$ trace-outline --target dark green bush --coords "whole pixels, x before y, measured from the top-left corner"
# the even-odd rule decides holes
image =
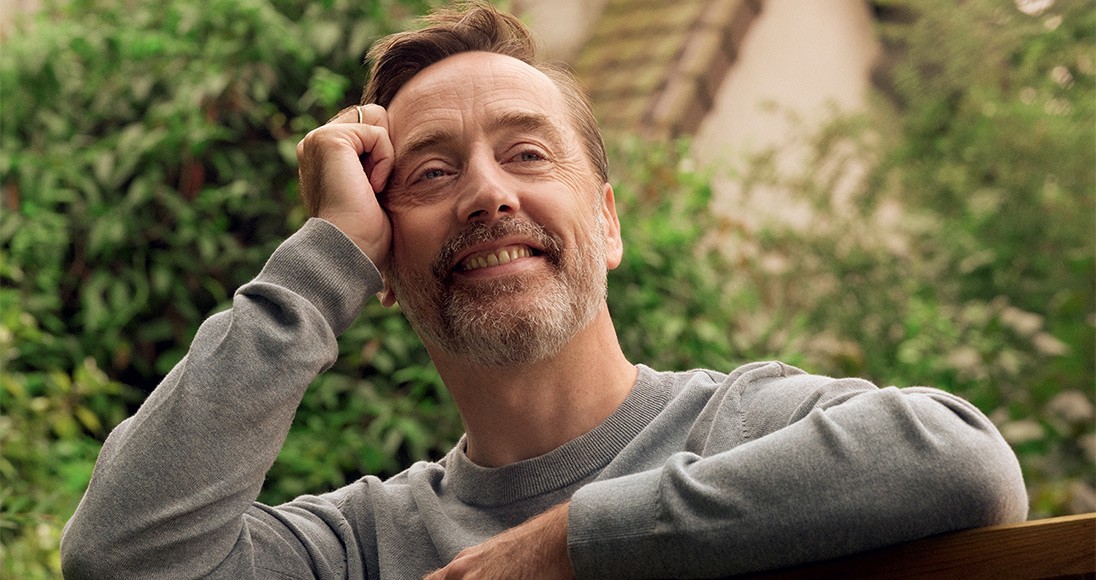
[[[51,336],[64,337],[53,348],[26,354],[23,359],[71,366],[91,355],[112,375],[147,391],[180,356],[197,322],[226,302],[234,289],[247,280],[279,241],[303,220],[298,207],[294,147],[301,136],[353,100],[362,83],[361,55],[373,38],[403,24],[404,4],[418,11],[422,3],[241,1],[133,3],[79,0],[48,8],[28,32],[6,41],[2,57],[3,188],[7,210],[0,234],[12,264],[24,267],[22,278],[8,283],[21,289],[25,308]]]

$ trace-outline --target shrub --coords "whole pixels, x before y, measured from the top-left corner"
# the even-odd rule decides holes
[[[795,328],[792,341],[814,371],[865,376],[883,384],[929,384],[960,394],[990,414],[1019,453],[1032,501],[1032,517],[1096,510],[1095,358],[1096,347],[1095,228],[1096,143],[1092,132],[1096,122],[1096,66],[1091,53],[1096,34],[1096,14],[1086,2],[1061,1],[1033,15],[990,0],[965,3],[891,1],[880,4],[905,17],[883,22],[882,35],[894,60],[878,74],[884,93],[866,119],[842,119],[781,149],[809,152],[800,174],[776,172],[781,150],[761,154],[743,178],[747,195],[782,190],[812,207],[811,221],[801,228],[775,224],[740,235],[735,247],[745,248],[741,274],[762,297],[764,326]],[[873,166],[850,193],[834,196],[846,172],[865,162]]]

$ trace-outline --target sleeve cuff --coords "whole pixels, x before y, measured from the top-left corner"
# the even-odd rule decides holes
[[[301,296],[313,304],[325,318],[336,335],[344,331],[356,319],[368,297],[380,291],[383,286],[380,272],[365,254],[337,227],[321,219],[313,218],[278,247],[255,280],[281,286]]]

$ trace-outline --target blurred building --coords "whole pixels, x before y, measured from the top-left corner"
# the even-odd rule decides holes
[[[536,32],[548,57],[569,63],[590,93],[605,132],[636,134],[657,138],[693,137],[695,161],[713,172],[717,207],[735,194],[734,168],[751,154],[786,143],[792,131],[804,131],[827,121],[838,111],[854,112],[864,107],[873,69],[882,51],[873,29],[873,7],[864,0],[515,0],[515,8]],[[795,154],[780,159],[787,170],[794,170]],[[790,204],[770,203],[782,214],[788,214]]]

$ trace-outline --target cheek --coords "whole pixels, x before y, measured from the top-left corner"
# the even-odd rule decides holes
[[[534,219],[543,224],[558,223],[562,220],[576,220],[583,222],[589,220],[591,226],[578,226],[585,229],[592,226],[602,185],[577,163],[561,164],[560,170],[553,175],[551,179],[531,184],[530,190],[536,193],[521,206],[528,211]]]
[[[581,236],[600,235],[599,220],[601,213],[600,198],[601,184],[594,183],[589,174],[570,174],[563,176],[563,180],[572,194],[569,198],[566,208],[570,219],[575,221]]]
[[[418,262],[425,262],[428,268],[440,248],[444,238],[445,228],[441,225],[447,222],[435,211],[429,211],[425,208],[419,208],[408,211],[391,212],[389,216],[392,229],[392,257],[406,267],[417,267]]]
[[[578,158],[572,158],[561,164],[560,179],[575,195],[575,203],[581,208],[590,208],[594,206],[603,185],[594,176],[584,159]]]

